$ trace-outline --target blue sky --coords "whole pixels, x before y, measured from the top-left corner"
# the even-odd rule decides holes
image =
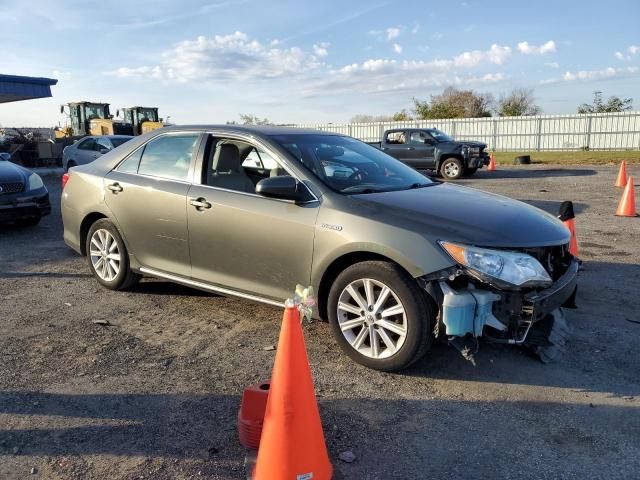
[[[0,43],[3,47],[0,73],[57,77],[54,98],[0,105],[0,126],[49,126],[64,122],[58,106],[69,101],[90,100],[110,102],[113,109],[133,105],[156,106],[175,123],[217,123],[237,119],[239,113],[252,113],[279,123],[344,122],[356,114],[388,114],[411,106],[411,97],[426,98],[450,85],[498,95],[515,87],[531,87],[544,113],[574,113],[577,105],[590,99],[594,90],[635,99],[635,108],[640,109],[640,2],[636,0],[611,0],[607,2],[584,0],[529,1],[477,0],[437,2],[427,0],[385,1],[192,0],[158,1],[0,0]]]

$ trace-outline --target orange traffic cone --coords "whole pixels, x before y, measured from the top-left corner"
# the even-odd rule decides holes
[[[492,152],[490,155],[490,161],[487,170],[491,172],[496,170],[494,155]]]
[[[619,171],[615,185],[617,187],[623,188],[626,186],[627,182],[626,165],[626,161],[624,160],[623,159],[620,165]]]
[[[579,251],[575,227],[575,221],[574,223],[575,215],[572,201],[563,201],[560,206],[558,217],[565,225],[567,227],[571,234],[570,242],[569,247],[569,251],[573,256],[578,257]]]
[[[327,452],[310,369],[308,361],[298,309],[288,304],[285,310],[271,381],[254,475],[254,480],[278,480],[299,479],[330,480],[333,470]]]
[[[637,216],[635,201],[635,196],[633,180],[633,176],[629,176],[626,186],[624,190],[618,207],[615,215],[620,216],[633,217]]]

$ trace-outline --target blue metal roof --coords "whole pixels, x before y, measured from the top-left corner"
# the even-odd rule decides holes
[[[57,84],[57,80],[48,78],[36,77],[31,77],[0,74],[0,103],[40,98],[52,97],[50,86]]]

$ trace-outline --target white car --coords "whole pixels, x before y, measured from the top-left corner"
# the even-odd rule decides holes
[[[124,135],[112,135],[108,136],[87,136],[64,148],[63,153],[63,166],[65,171],[74,166],[87,164],[93,162],[95,159],[119,146],[133,138],[132,136]]]

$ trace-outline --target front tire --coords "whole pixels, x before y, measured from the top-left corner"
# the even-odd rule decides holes
[[[440,167],[440,173],[443,178],[447,180],[456,180],[462,177],[464,173],[464,167],[461,161],[457,158],[450,157],[452,158],[446,158],[442,163]]]
[[[96,221],[91,227],[86,238],[86,250],[89,267],[96,280],[103,286],[112,290],[118,290],[127,288],[138,282],[141,276],[131,271],[128,256],[125,245],[116,227],[107,218]]]
[[[433,339],[432,332],[435,319],[435,315],[423,292],[419,288],[415,280],[398,265],[383,261],[366,261],[350,266],[338,275],[330,290],[328,301],[329,319],[336,341],[347,355],[357,362],[370,368],[383,371],[397,371],[405,368],[421,358],[430,347]]]

